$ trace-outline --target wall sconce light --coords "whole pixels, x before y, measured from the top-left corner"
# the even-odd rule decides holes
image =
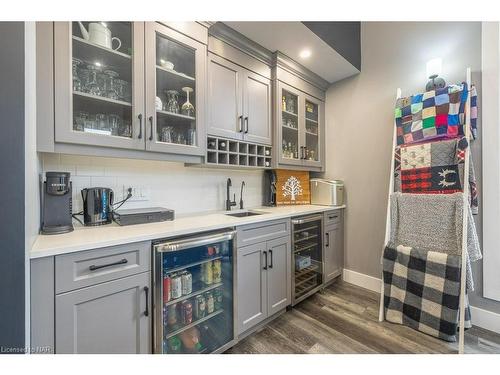
[[[441,77],[438,76],[441,74],[442,66],[442,58],[435,58],[428,61],[426,65],[426,70],[429,80],[426,85],[426,91],[434,90],[438,88],[444,88],[446,84],[445,80]]]

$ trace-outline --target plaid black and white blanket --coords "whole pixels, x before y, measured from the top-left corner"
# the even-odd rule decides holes
[[[384,294],[385,319],[390,322],[402,324],[430,335],[451,342],[455,342],[458,327],[459,317],[461,262],[460,256],[430,251],[426,251],[404,246],[399,246],[395,249],[391,247],[386,247],[383,256]],[[470,329],[470,308],[466,297],[465,327]]]

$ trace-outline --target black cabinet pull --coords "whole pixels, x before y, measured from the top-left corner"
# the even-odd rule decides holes
[[[263,251],[265,262],[265,266],[262,268],[265,270],[269,269],[268,268],[267,253],[267,251]]]
[[[93,265],[89,266],[89,270],[92,271],[93,271],[104,268],[128,263],[128,260],[124,258],[119,261],[107,264],[101,265],[97,265],[99,266]]]
[[[243,115],[240,115],[238,118],[239,128],[239,132],[242,132],[243,130]]]
[[[270,263],[269,268],[272,269],[273,267],[273,253],[271,249],[269,250],[270,258]]]
[[[149,288],[146,286],[143,288],[145,293],[146,299],[146,307],[144,313],[144,314],[146,317],[149,316]]]
[[[338,215],[335,215],[327,217],[329,218],[329,220],[335,219],[339,216]]]
[[[147,119],[149,119],[150,125],[150,132],[151,130],[149,140],[152,141],[153,139],[153,116],[151,116]]]
[[[248,117],[245,117],[245,133],[248,133],[249,129],[248,121]]]
[[[300,159],[302,160],[305,159],[304,152],[305,147],[303,146],[300,147],[301,151],[301,155]]]
[[[326,236],[326,245],[324,246],[329,247],[330,239],[329,241],[330,236],[329,238],[329,234],[327,231]]]
[[[141,139],[142,137],[142,118],[143,118],[142,114],[140,114],[138,115],[139,123],[139,132],[138,139]]]

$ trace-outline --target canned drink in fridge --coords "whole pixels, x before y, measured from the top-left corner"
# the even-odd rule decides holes
[[[220,259],[217,259],[212,262],[212,267],[213,283],[219,283],[221,282],[222,272],[222,263]]]
[[[182,324],[185,325],[192,323],[193,319],[193,312],[192,303],[188,300],[186,300],[181,303],[181,316]]]
[[[171,280],[169,275],[165,275],[163,279],[163,301],[166,302],[170,301],[171,297]]]
[[[205,293],[206,305],[206,313],[209,314],[213,313],[214,311],[214,298],[212,292],[211,293],[210,291]]]
[[[186,271],[181,274],[181,281],[182,295],[187,295],[192,293],[192,274]]]
[[[203,318],[206,314],[206,301],[204,296],[200,294],[201,295],[196,296],[195,300],[194,301],[194,315],[197,320]]]
[[[167,325],[168,327],[172,327],[176,325],[177,323],[177,304],[173,304],[169,306],[168,306],[166,310],[166,315]]]
[[[204,264],[203,270],[204,268],[203,277],[204,282],[206,285],[210,285],[213,284],[213,272],[212,261],[205,263]]]
[[[212,257],[215,253],[215,248],[212,246],[208,246],[207,249],[207,253],[206,253],[208,257]]]
[[[218,288],[214,290],[214,308],[215,310],[219,310],[222,309],[223,301],[223,292],[221,288]]]
[[[171,299],[181,298],[182,294],[182,279],[181,275],[177,274],[175,274],[171,276]]]

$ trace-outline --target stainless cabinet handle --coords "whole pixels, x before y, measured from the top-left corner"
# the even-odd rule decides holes
[[[243,130],[243,115],[240,115],[238,118],[239,128],[239,132],[242,132]]]
[[[151,130],[149,140],[152,141],[153,139],[153,116],[150,116],[148,119],[150,123],[150,132]]]
[[[141,139],[142,137],[142,118],[143,118],[142,114],[140,114],[138,115],[139,123],[139,132],[138,139]]]
[[[326,236],[326,245],[324,246],[329,247],[329,242],[330,242],[329,238],[329,234],[327,231]]]
[[[89,266],[89,270],[92,271],[93,271],[104,268],[128,263],[128,260],[124,258],[119,261],[102,265],[93,265]]]
[[[145,293],[146,299],[146,307],[144,313],[144,314],[147,318],[149,315],[149,287],[145,286],[143,289]]]
[[[267,253],[267,251],[263,251],[265,262],[265,264],[263,268],[265,270],[269,269],[268,268]]]
[[[270,263],[269,268],[272,269],[273,267],[273,253],[271,249],[269,249],[270,259]]]
[[[245,133],[248,133],[249,129],[248,121],[248,117],[245,117]]]

